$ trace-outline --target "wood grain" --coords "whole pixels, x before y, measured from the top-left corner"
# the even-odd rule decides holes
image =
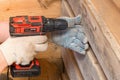
[[[72,51],[71,51],[67,49],[63,49],[62,56],[65,66],[65,68],[69,77],[70,80],[83,80],[80,70],[78,67],[78,66],[74,58]]]
[[[85,56],[78,54],[80,53],[76,53],[74,52],[73,54],[74,58],[77,63],[79,70],[80,70],[84,80],[107,80],[105,75],[96,57],[92,50],[90,50],[92,49],[88,50],[87,54]],[[63,15],[73,17],[76,15],[81,14],[79,13],[83,11],[78,10],[80,11],[77,11],[75,10],[77,6],[77,8],[81,9],[78,7],[80,6],[79,2],[78,4],[77,1],[80,2],[78,0],[74,1],[75,0],[66,0],[68,1],[63,0],[63,4],[64,4],[62,12],[63,12]],[[72,53],[67,51],[65,51],[69,53],[68,54]],[[69,62],[66,62],[67,65]],[[69,71],[68,75],[70,73]],[[75,3],[77,4],[74,4]]]
[[[61,3],[60,5],[61,1],[62,0],[57,0],[50,5],[49,5],[47,9],[41,7],[41,3],[40,5],[39,0],[0,0],[0,21],[7,20],[8,20],[10,16],[26,15],[36,15],[34,16],[38,15],[42,15],[48,17],[56,17],[60,16],[61,12],[60,9],[61,11]]]
[[[104,2],[108,0],[101,1],[103,0],[98,1],[99,3],[99,4],[97,3],[91,1],[85,0],[84,1],[80,0],[81,2],[82,17],[83,17],[82,21],[84,28],[85,26],[85,31],[86,33],[91,46],[100,64],[108,80],[119,80],[120,78],[120,72],[119,65],[120,67],[119,58],[119,53],[120,53],[119,49],[119,45],[114,37],[111,32],[109,28],[110,23],[111,25],[112,26],[111,22],[109,22],[109,26],[107,23],[102,15],[104,15],[98,11],[104,10],[103,11],[105,12],[103,13],[107,13],[107,9],[110,4],[109,5],[110,1],[109,0],[108,5],[105,5],[100,2]],[[109,18],[114,16],[115,15],[111,16],[109,14],[105,16],[107,16],[109,15],[108,20],[113,20]],[[95,6],[100,6],[98,5],[102,5],[101,8],[99,8]],[[111,8],[114,12],[114,7],[112,9],[112,7]],[[95,5],[92,4],[94,3]],[[105,7],[107,6],[107,8]],[[110,14],[112,14],[111,12]],[[114,26],[116,26],[115,24]]]
[[[84,56],[85,55],[81,55],[78,53],[74,53],[75,59],[76,60],[78,65],[85,80],[107,80],[105,75],[100,65],[99,64],[99,63],[92,50],[90,49],[86,52],[88,53]]]

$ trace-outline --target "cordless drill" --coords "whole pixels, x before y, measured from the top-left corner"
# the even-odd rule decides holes
[[[10,35],[13,36],[17,37],[22,36],[26,36],[41,35],[45,35],[46,32],[50,32],[60,30],[65,30],[68,26],[68,24],[66,20],[60,19],[50,18],[46,18],[43,16],[17,16],[15,17],[10,17],[10,24],[9,22],[10,28]],[[21,65],[13,64],[10,69],[11,69],[11,73],[13,77],[25,77],[36,76],[40,74],[40,65],[37,60],[38,59],[34,59],[29,65]]]
[[[10,35],[13,36],[28,36],[39,35],[43,35],[47,32],[50,32],[58,30],[63,30],[67,28],[68,26],[67,21],[62,19],[47,18],[46,18],[43,16],[18,16],[14,17],[10,17]]]

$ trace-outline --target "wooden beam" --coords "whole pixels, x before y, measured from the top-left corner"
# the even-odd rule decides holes
[[[64,62],[65,68],[70,79],[71,80],[83,80],[80,70],[78,67],[78,66],[74,58],[72,51],[71,51],[67,49],[63,49],[62,56]]]
[[[85,80],[106,80],[106,78],[102,69],[101,70],[101,66],[99,64],[98,59],[97,61],[96,57],[91,49],[90,49],[85,56],[78,54],[80,53],[74,53],[76,52],[73,53],[75,60],[76,62],[77,60],[77,64],[79,68],[84,79]],[[80,12],[75,10],[76,9],[76,5],[78,9],[79,7],[78,6],[80,6],[78,2],[77,1],[79,0],[73,1],[75,0],[69,0],[71,1],[68,0],[69,4],[64,1],[66,0],[62,1],[65,3],[63,4],[67,6],[62,6],[64,7],[63,10],[64,14],[62,15],[65,15],[73,17],[75,13],[76,15],[79,14],[80,14]],[[75,3],[77,4],[74,4]]]
[[[116,7],[120,10],[120,1],[118,0],[112,0]]]
[[[75,59],[76,60],[78,65],[85,80],[107,80],[105,75],[104,74],[103,70],[102,70],[100,65],[99,64],[99,63],[94,54],[92,50],[90,49],[86,52],[88,53],[84,56],[85,55],[81,55],[78,53],[74,53]]]
[[[61,12],[61,0],[57,0],[53,2],[51,3],[53,4],[46,6],[49,8],[45,8],[41,7],[41,4],[39,0],[14,0],[16,1],[12,0],[0,0],[0,21],[4,21],[8,20],[10,16],[26,15],[33,15],[37,16],[35,15],[40,15],[48,17],[56,17],[60,16]]]
[[[74,13],[72,13],[76,15],[80,14],[80,7],[79,2],[81,1],[77,0],[67,0],[67,1],[71,8]]]
[[[85,32],[87,36],[91,46],[101,66],[108,80],[119,80],[120,78],[120,70],[119,68],[120,64],[119,59],[120,61],[120,48],[119,44],[116,39],[115,37],[117,36],[117,40],[119,35],[118,36],[120,29],[119,31],[120,20],[118,20],[120,16],[113,5],[110,0],[80,0],[80,4],[81,4],[80,10],[82,11],[82,23],[85,29]],[[115,34],[112,33],[115,32]]]

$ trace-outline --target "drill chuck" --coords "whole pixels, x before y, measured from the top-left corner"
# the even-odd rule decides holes
[[[47,19],[43,18],[44,22],[43,21],[43,26],[44,26],[42,31],[45,32],[50,32],[58,30],[65,30],[68,26],[67,21],[62,19],[58,19],[46,18]]]

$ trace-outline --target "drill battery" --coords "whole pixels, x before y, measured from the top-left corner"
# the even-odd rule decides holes
[[[41,71],[40,65],[38,60],[36,59],[34,59],[34,60],[29,63],[31,64],[25,65],[18,65],[14,63],[15,64],[11,65],[10,70],[12,77],[31,77],[40,75]]]

